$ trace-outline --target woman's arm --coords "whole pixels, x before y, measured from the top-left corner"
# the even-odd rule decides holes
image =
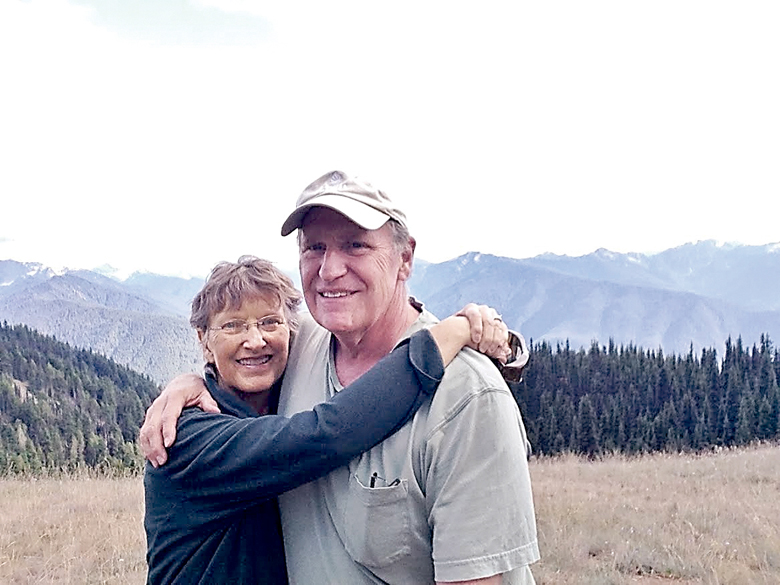
[[[219,408],[206,387],[202,378],[194,374],[182,374],[173,379],[148,409],[139,437],[139,442],[144,455],[155,468],[167,461],[167,449],[176,441],[177,423],[183,409],[188,406],[197,406],[207,412],[219,412]],[[456,314],[436,324],[429,330],[439,349],[444,366],[448,365],[460,349],[467,345],[500,360],[504,360],[507,353],[507,329],[493,308],[470,303]],[[378,376],[377,387],[385,381]]]
[[[247,418],[189,410],[181,419],[178,440],[171,450],[168,465],[147,469],[147,487],[154,492],[173,490],[189,501],[209,501],[208,509],[226,514],[263,499],[269,498],[328,473],[381,441],[404,425],[438,386],[444,373],[444,365],[431,333],[424,329],[403,342],[369,371],[329,401],[288,418],[274,415]],[[452,321],[443,330],[450,336],[468,338],[470,329]]]

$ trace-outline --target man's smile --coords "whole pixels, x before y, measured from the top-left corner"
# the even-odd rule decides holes
[[[319,294],[325,298],[340,298],[348,296],[354,293],[346,291],[324,291],[319,293]]]

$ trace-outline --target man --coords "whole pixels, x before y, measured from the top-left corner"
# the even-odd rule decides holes
[[[244,255],[237,263],[223,262],[217,265],[193,301],[190,322],[197,331],[207,365],[205,377],[210,391],[224,414],[188,409],[179,420],[178,440],[167,466],[148,465],[144,476],[148,584],[286,584],[288,580],[276,495],[336,469],[402,427],[435,390],[447,364],[478,333],[480,347],[499,358],[505,355],[506,325],[493,320],[496,311],[467,306],[461,311],[466,318],[454,316],[410,338],[381,360],[374,368],[328,402],[286,418],[272,415],[288,359],[318,326],[296,311],[302,297],[288,277],[266,260]],[[482,318],[468,320],[475,308]]]
[[[411,584],[424,583],[522,584],[535,583],[528,566],[539,558],[527,457],[525,430],[516,404],[498,370],[486,358],[470,350],[461,352],[447,368],[435,399],[424,404],[411,421],[378,446],[329,475],[281,496],[280,502],[289,580],[293,585],[383,583]],[[404,213],[380,190],[338,171],[326,174],[305,189],[282,229],[282,236],[298,229],[302,286],[310,313],[325,328],[300,341],[300,359],[290,358],[283,382],[278,413],[287,417],[327,400],[385,356],[400,340],[437,321],[407,294],[406,282],[411,273],[415,243],[408,230]],[[146,455],[162,465],[165,459],[164,445],[174,442],[175,420],[185,400],[194,399],[203,383],[184,380],[174,392],[170,385],[148,413],[140,441]],[[528,357],[525,352],[515,364],[520,372]]]
[[[534,583],[529,566],[539,558],[523,423],[517,405],[498,370],[486,358],[467,349],[447,367],[437,396],[395,435],[332,474],[282,495],[280,502],[289,576],[292,584],[425,583]],[[406,216],[386,194],[367,183],[335,170],[306,187],[282,228],[283,237],[298,229],[301,279],[305,300],[314,319],[329,331],[310,340],[305,363],[291,363],[284,381],[279,413],[288,416],[326,400],[361,375],[404,338],[437,320],[408,295],[406,282],[411,273],[415,243],[406,226]]]

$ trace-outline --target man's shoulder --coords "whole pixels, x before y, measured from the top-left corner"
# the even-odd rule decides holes
[[[498,368],[487,356],[469,348],[463,348],[446,368],[442,384],[462,389],[465,393],[480,392],[487,389],[510,393],[509,389]]]
[[[298,329],[292,338],[290,346],[290,352],[287,369],[288,371],[296,369],[300,360],[305,359],[308,363],[314,355],[324,354],[329,347],[330,333],[314,321],[310,314],[305,313],[300,315]]]
[[[331,334],[315,322],[309,315],[304,314],[298,331],[291,344],[289,357],[282,383],[278,413],[287,416],[300,411],[310,409],[316,404],[329,399],[327,384],[327,368]]]
[[[468,348],[464,348],[447,367],[439,388],[433,397],[428,415],[429,425],[437,426],[457,418],[467,407],[482,410],[495,408],[497,403],[502,408],[518,409],[511,392],[498,369],[486,356]]]
[[[293,337],[291,345],[291,351],[298,349],[308,349],[312,347],[328,341],[330,333],[322,327],[313,319],[309,313],[301,313],[299,317],[298,329]]]
[[[511,397],[511,393],[499,369],[487,356],[469,348],[463,348],[445,369],[445,373],[438,391],[434,397],[434,402],[442,403],[446,400],[456,406],[460,402],[468,401],[485,392],[499,392]],[[423,308],[420,315],[406,334],[410,335],[415,331],[432,326],[439,321],[435,316]]]

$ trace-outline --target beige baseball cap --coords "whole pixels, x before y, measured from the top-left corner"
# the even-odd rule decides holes
[[[379,229],[388,219],[392,218],[407,227],[406,216],[383,191],[377,189],[370,184],[355,177],[351,177],[341,171],[331,171],[310,184],[301,194],[296,203],[296,208],[285,221],[280,233],[284,237],[302,226],[305,216],[312,207],[321,206],[330,208],[340,213],[367,230]]]

